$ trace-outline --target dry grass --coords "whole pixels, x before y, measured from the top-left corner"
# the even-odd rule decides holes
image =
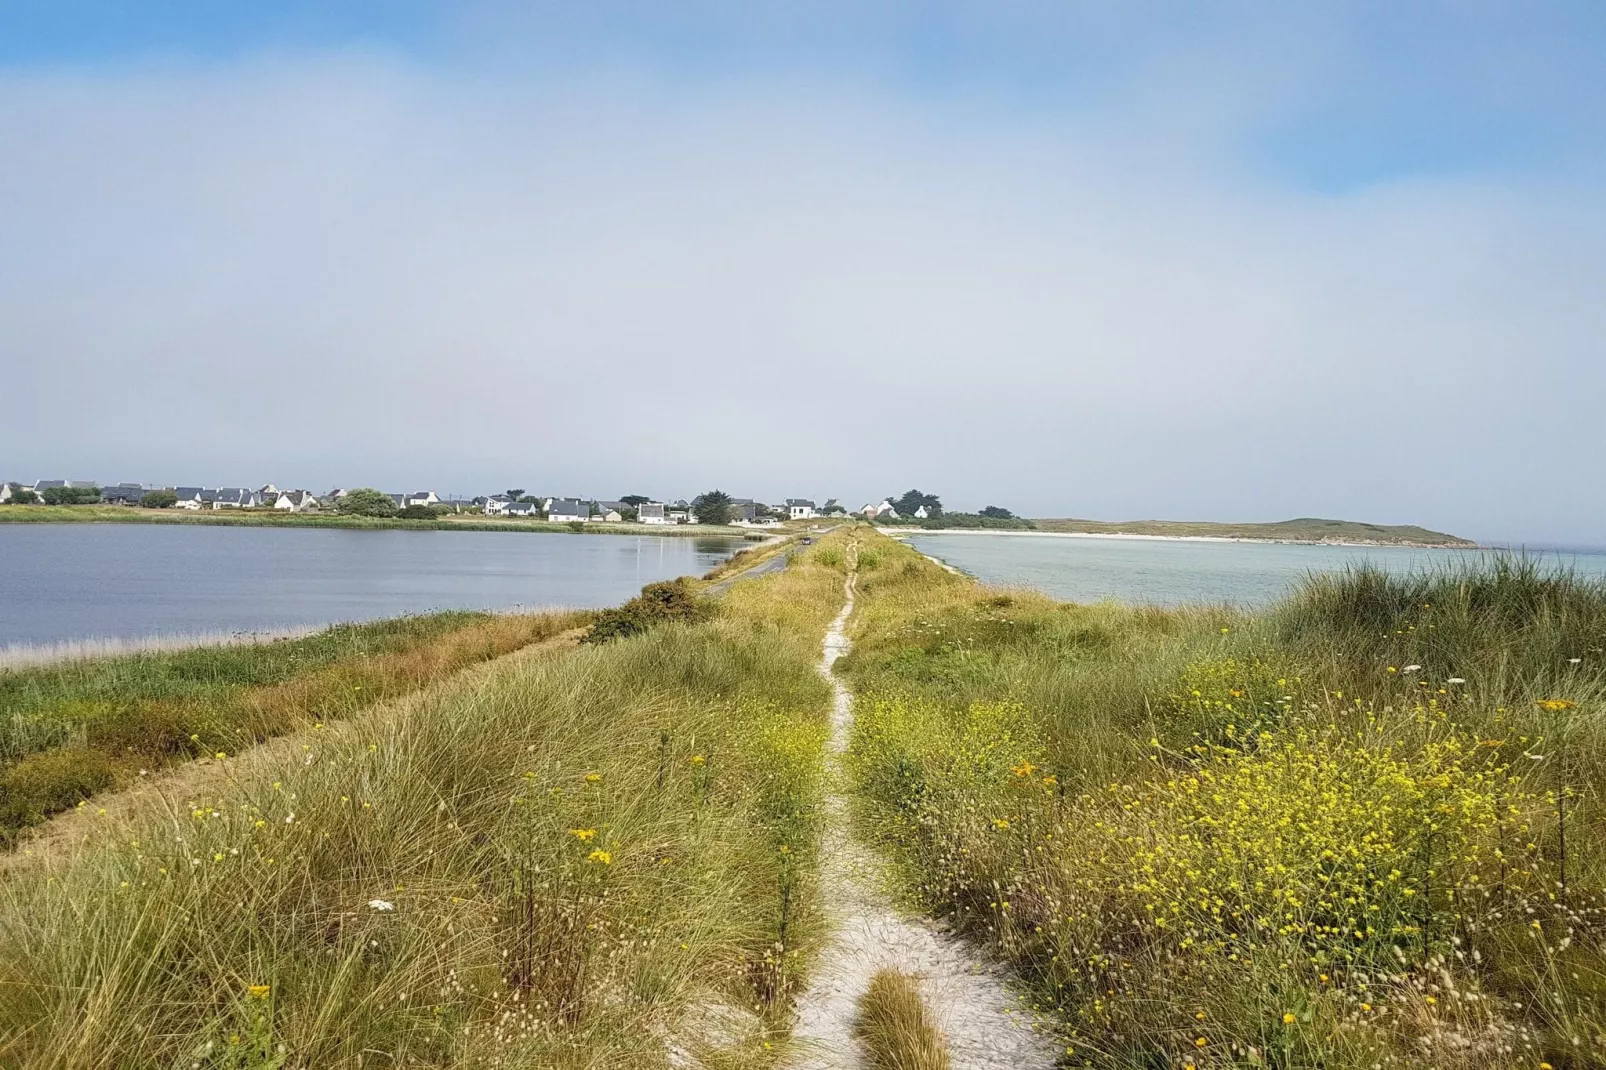
[[[254,645],[148,654],[0,674],[0,743],[8,760],[0,770],[0,840],[94,796],[182,760],[236,754],[263,741],[305,727],[343,719],[374,704],[417,691],[473,664],[491,660],[589,621],[590,614],[569,612],[537,615],[446,614],[338,627],[306,637]]]
[[[828,690],[813,669],[821,633],[840,604],[841,572],[804,561],[722,599],[718,618],[538,658],[508,658],[399,704],[382,704],[210,766],[213,776],[147,793],[127,807],[80,815],[88,833],[77,847],[21,861],[0,873],[0,1065],[22,1068],[463,1066],[668,1067],[670,1048],[707,1045],[705,1021],[719,1021],[718,1065],[764,1067],[819,920],[812,878]]]
[[[871,1065],[878,1070],[949,1070],[951,1063],[946,1043],[921,997],[917,980],[895,969],[885,968],[876,973],[859,1003],[859,1014],[855,1027]]]

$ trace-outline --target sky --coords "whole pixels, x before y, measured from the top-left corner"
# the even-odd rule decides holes
[[[916,486],[958,509],[1000,504],[1024,515],[1253,521],[1315,516],[1422,525],[1486,540],[1606,544],[1606,6],[1598,3],[1096,4],[1068,0],[508,3],[0,0],[0,479],[293,486],[687,497],[714,487],[757,499],[838,497],[851,506]]]

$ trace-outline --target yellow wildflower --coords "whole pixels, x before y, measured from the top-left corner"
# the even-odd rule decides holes
[[[1577,703],[1566,699],[1547,699],[1539,700],[1536,704],[1542,709],[1551,712],[1558,712],[1573,708]]]
[[[603,778],[602,774],[599,772],[591,772],[586,775],[585,780],[588,783],[595,784],[601,782]]]
[[[611,864],[612,858],[611,853],[602,849],[594,849],[588,856],[588,861],[606,866]]]
[[[1290,1012],[1285,1012],[1282,1018],[1284,1024],[1294,1024],[1296,1020],[1296,1016]]]
[[[700,754],[693,754],[689,760],[689,763],[694,766],[699,766],[704,764],[706,760],[704,756]]]
[[[250,996],[254,998],[261,999],[265,998],[270,994],[271,990],[270,985],[264,984],[255,984],[248,986],[247,991]]]
[[[569,830],[572,835],[582,842],[587,842],[593,839],[596,834],[596,828],[577,828]]]

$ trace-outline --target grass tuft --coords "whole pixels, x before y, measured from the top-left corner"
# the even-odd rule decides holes
[[[921,997],[917,981],[901,971],[884,967],[874,975],[859,1003],[855,1031],[863,1044],[871,1066],[879,1070],[949,1070],[951,1063],[946,1043]]]

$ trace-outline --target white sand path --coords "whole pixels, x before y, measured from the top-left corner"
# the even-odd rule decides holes
[[[955,1070],[1029,1070],[1053,1067],[1058,1047],[1042,1026],[1034,1030],[1029,1012],[1014,1010],[1019,1004],[1007,988],[1003,968],[983,958],[972,946],[922,919],[904,917],[893,908],[887,888],[886,863],[851,836],[847,801],[841,788],[840,758],[847,746],[853,717],[851,694],[832,673],[833,664],[851,647],[843,629],[854,607],[856,577],[851,556],[845,606],[828,631],[820,671],[832,685],[834,696],[830,749],[832,785],[826,798],[821,888],[832,936],[817,961],[812,983],[799,1000],[792,1047],[782,1064],[783,1070],[861,1070],[868,1065],[852,1032],[858,1002],[875,972],[891,966],[918,978],[923,997],[946,1036]]]

